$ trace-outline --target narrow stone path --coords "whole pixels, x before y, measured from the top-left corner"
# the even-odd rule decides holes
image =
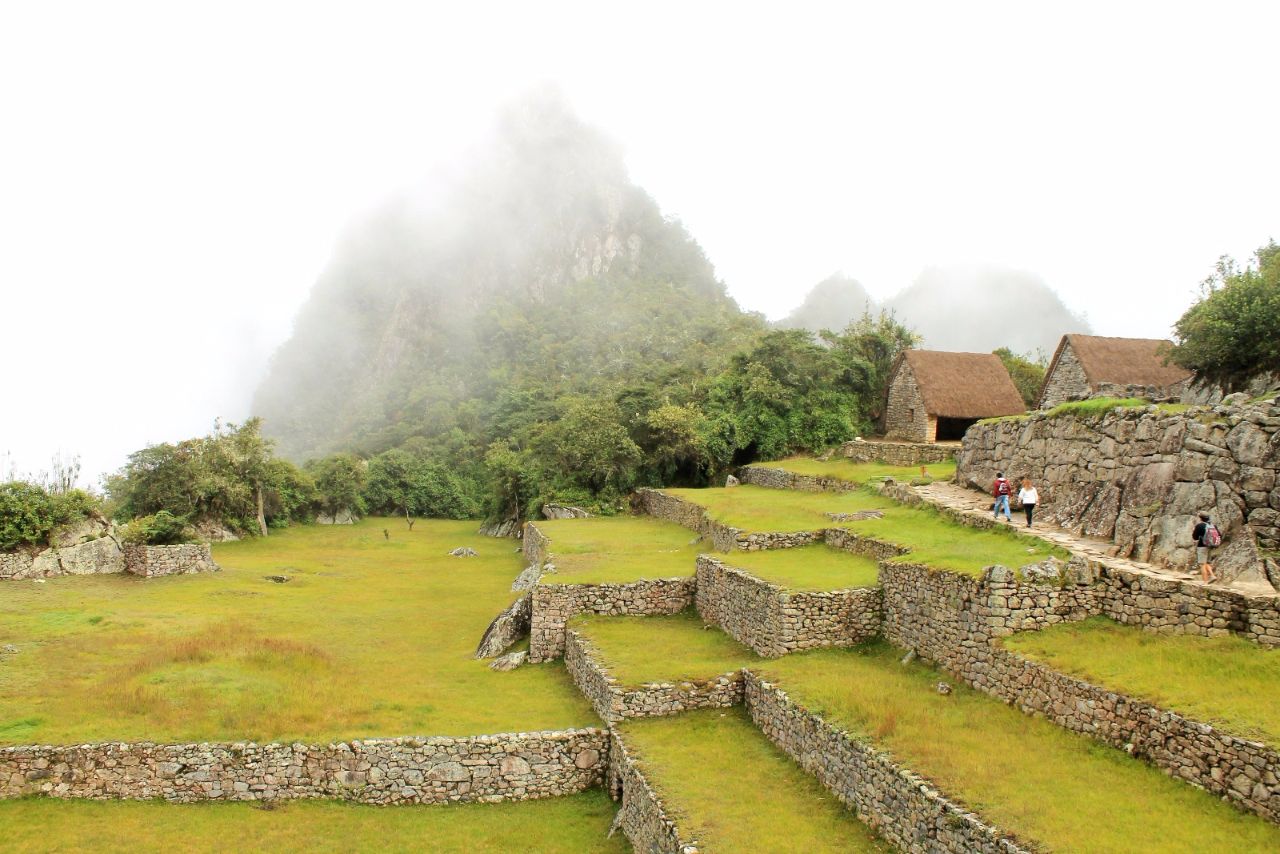
[[[1280,595],[1268,585],[1235,581],[1203,585],[1198,575],[1167,567],[1115,556],[1112,542],[1075,533],[1048,522],[1038,522],[1028,531],[1020,514],[1015,511],[1013,525],[1025,532],[1059,546],[1073,553],[1109,566],[1178,582],[1229,590],[1252,597],[1276,597]],[[932,504],[950,509],[971,517],[991,519],[991,498],[983,493],[967,489],[955,483],[939,481],[928,485],[913,488],[923,499]]]

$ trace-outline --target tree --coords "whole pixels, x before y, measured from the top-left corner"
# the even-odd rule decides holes
[[[1044,384],[1047,365],[1047,359],[1043,352],[1032,354],[1018,355],[1006,347],[993,351],[1001,360],[1028,408],[1034,409],[1038,403]]]
[[[1240,270],[1233,260],[1225,256],[1219,260],[1215,273],[1202,284],[1201,298],[1182,315],[1174,326],[1175,344],[1169,354],[1172,361],[1194,372],[1199,380],[1222,386],[1228,392],[1240,389],[1259,374],[1280,372],[1280,289],[1280,246],[1273,240],[1256,252],[1255,263]]]
[[[874,316],[869,312],[847,325],[843,331],[837,334],[825,330],[820,333],[820,339],[829,345],[835,358],[843,372],[843,380],[852,388],[859,399],[862,411],[870,423],[878,423],[882,417],[887,398],[888,385],[893,367],[900,353],[919,344],[920,336],[897,321],[893,313],[884,311]]]
[[[352,454],[337,454],[308,462],[305,469],[314,479],[317,497],[316,503],[321,512],[333,517],[344,511],[360,515],[365,511],[362,496],[366,473],[364,465],[360,459]]]

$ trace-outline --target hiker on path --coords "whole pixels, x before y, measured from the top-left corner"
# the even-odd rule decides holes
[[[1215,548],[1221,544],[1221,535],[1207,513],[1199,513],[1199,522],[1193,530],[1192,536],[1196,546],[1196,559],[1200,569],[1202,580],[1206,583],[1212,583],[1219,580],[1210,561],[1210,549]]]
[[[998,472],[992,487],[992,493],[994,497],[993,512],[993,518],[998,520],[1002,508],[1007,522],[1011,523],[1010,498],[1012,491],[1011,485],[1002,472]]]
[[[1018,498],[1026,517],[1026,525],[1028,528],[1032,527],[1033,516],[1038,500],[1038,492],[1029,478],[1024,478],[1018,494]]]

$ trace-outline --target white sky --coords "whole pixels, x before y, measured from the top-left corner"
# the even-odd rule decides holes
[[[23,471],[40,469],[56,449],[81,453],[90,482],[145,444],[205,433],[215,416],[242,418],[268,355],[282,341],[344,222],[479,139],[504,99],[543,82],[556,81],[581,114],[623,143],[634,178],[689,226],[742,306],[780,317],[826,274],[842,268],[883,298],[903,289],[927,264],[992,263],[1036,271],[1103,334],[1164,336],[1221,253],[1243,259],[1280,230],[1276,38],[1280,3],[665,3],[227,3],[68,3],[0,0],[0,355],[7,379],[0,403],[0,445]]]

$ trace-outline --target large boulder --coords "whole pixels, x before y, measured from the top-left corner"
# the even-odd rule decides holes
[[[588,518],[592,515],[581,508],[554,503],[544,504],[541,510],[543,517],[549,520]]]
[[[528,634],[530,629],[531,603],[531,594],[526,594],[518,599],[496,617],[485,631],[475,652],[475,657],[479,659],[496,657],[505,652],[509,647]]]
[[[316,524],[327,525],[346,525],[353,524],[358,520],[358,516],[348,509],[344,509],[332,514],[321,513],[317,515],[315,520]]]

